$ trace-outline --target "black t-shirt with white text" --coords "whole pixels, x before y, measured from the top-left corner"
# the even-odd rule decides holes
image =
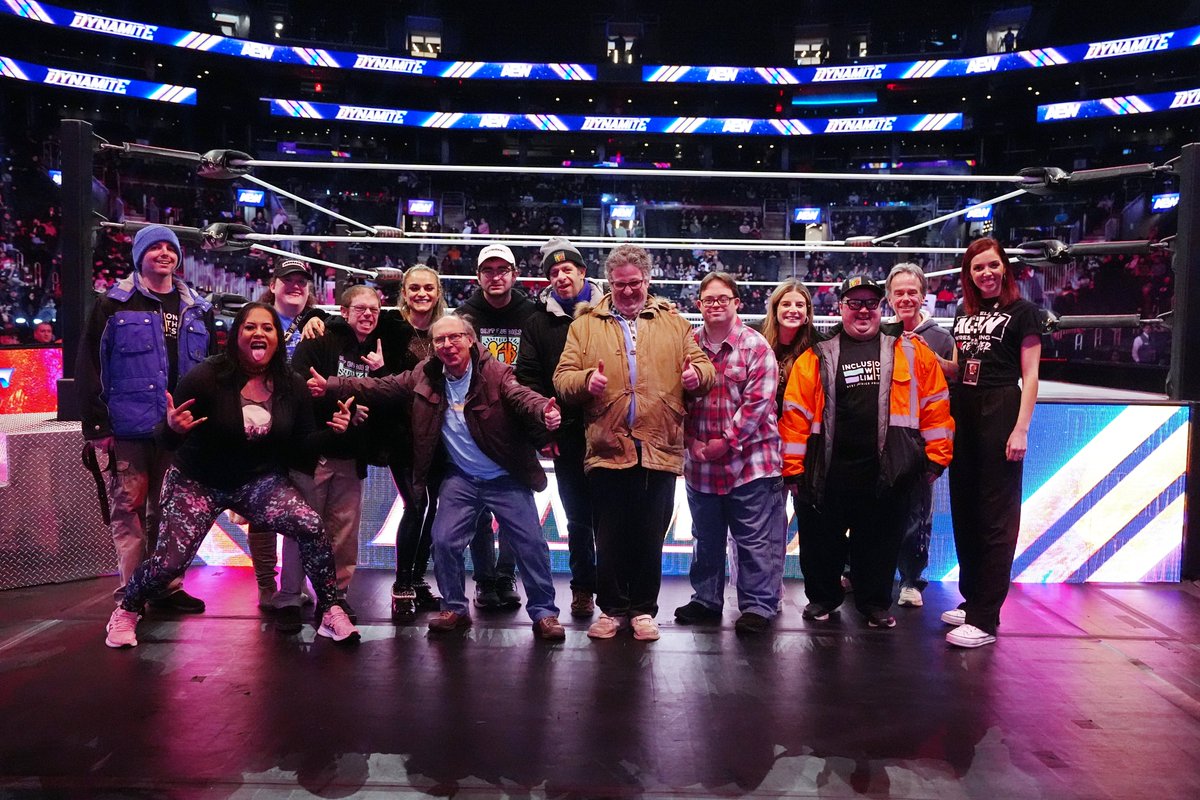
[[[1041,335],[1041,314],[1036,305],[1022,298],[1001,309],[996,300],[983,300],[979,313],[969,316],[962,315],[961,308],[953,323],[953,334],[959,353],[960,376],[964,374],[967,358],[981,361],[977,386],[981,388],[993,388],[1016,385],[1021,376],[1020,354],[1022,341],[1029,335]]]
[[[151,292],[160,301],[163,324],[163,332],[168,360],[169,370],[168,386],[171,391],[175,389],[178,379],[178,341],[181,323],[181,300],[178,290],[174,289],[166,293]]]
[[[866,341],[859,341],[843,333],[839,336],[839,358],[836,371],[834,440],[831,468],[831,479],[835,476],[840,480],[871,480],[878,468],[878,414],[881,371],[880,354],[881,341],[878,335]]]

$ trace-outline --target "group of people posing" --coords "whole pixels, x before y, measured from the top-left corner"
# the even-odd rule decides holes
[[[476,608],[519,607],[518,574],[537,638],[565,638],[534,495],[549,485],[541,461],[551,459],[568,525],[572,617],[592,620],[588,637],[656,640],[663,543],[674,513],[676,477],[683,475],[693,521],[692,598],[674,612],[681,624],[714,624],[723,620],[727,538],[736,545],[737,632],[761,635],[781,611],[789,491],[797,515],[807,621],[830,621],[853,585],[854,605],[869,627],[891,629],[894,577],[900,566],[900,604],[920,606],[932,522],[932,484],[948,466],[963,604],[942,614],[953,646],[976,647],[994,642],[1019,531],[1022,463],[1037,390],[1040,321],[1035,307],[1020,299],[1011,265],[999,242],[979,239],[962,256],[964,304],[948,333],[925,312],[925,276],[917,265],[898,264],[883,284],[853,276],[838,289],[840,322],[823,337],[813,325],[811,294],[792,279],[774,289],[760,333],[740,320],[740,286],[728,273],[712,272],[700,282],[701,325],[696,328],[651,290],[651,257],[642,247],[621,244],[608,254],[602,284],[570,241],[554,237],[540,249],[548,285],[534,300],[516,287],[516,260],[508,246],[489,244],[477,256],[478,291],[448,314],[438,272],[421,265],[405,272],[397,313],[384,312],[374,288],[352,285],[340,297],[340,317],[315,309],[310,269],[297,258],[276,265],[266,295],[238,311],[222,353],[215,353],[211,308],[175,276],[181,247],[169,228],[149,225],[133,241],[135,272],[96,301],[79,356],[85,435],[107,466],[109,503],[121,582],[105,640],[111,648],[137,645],[136,624],[146,605],[200,613],[205,604],[182,589],[183,574],[217,515],[228,508],[246,517],[261,606],[274,610],[277,631],[298,634],[311,582],[317,633],[341,643],[360,638],[347,592],[356,567],[363,481],[368,464],[389,466],[405,506],[397,535],[393,612],[402,618],[429,609],[429,630],[443,633],[472,625],[463,554],[472,551]],[[277,583],[276,534],[286,537]],[[424,579],[431,559],[440,598]],[[896,317],[882,321],[885,296]]]

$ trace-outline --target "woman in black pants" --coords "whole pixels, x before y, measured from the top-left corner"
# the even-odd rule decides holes
[[[392,588],[392,613],[401,617],[412,616],[416,610],[439,610],[440,601],[424,578],[430,558],[431,533],[442,475],[433,472],[429,475],[426,488],[419,497],[414,487],[411,460],[412,443],[409,417],[411,402],[399,414],[398,429],[389,464],[396,486],[405,506],[398,528],[396,540],[396,578]],[[397,373],[413,369],[420,361],[433,355],[429,327],[446,312],[439,272],[420,264],[409,269],[404,273],[398,304],[400,316],[382,319],[379,326],[384,345],[384,359]]]
[[[954,535],[960,570],[959,587],[965,603],[942,614],[943,621],[956,627],[945,636],[951,645],[972,648],[995,643],[1001,608],[1008,592],[1020,525],[1023,461],[1027,451],[1028,431],[1037,396],[1041,338],[1041,313],[1034,304],[1021,299],[1009,259],[998,242],[987,237],[973,242],[963,256],[961,272],[963,303],[952,328],[959,354],[959,379],[951,388],[951,410],[956,426],[954,453],[949,478]]]

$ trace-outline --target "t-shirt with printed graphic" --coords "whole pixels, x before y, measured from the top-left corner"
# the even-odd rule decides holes
[[[1021,376],[1020,350],[1022,341],[1029,335],[1041,335],[1041,315],[1037,306],[1027,300],[1019,299],[1000,310],[996,300],[983,300],[978,314],[963,316],[961,308],[953,323],[953,335],[959,351],[960,380],[965,373],[968,358],[981,361],[977,385],[982,389],[1016,385]]]
[[[877,440],[879,393],[881,371],[880,354],[881,341],[878,335],[862,342],[843,333],[839,337],[839,356],[836,373],[834,437],[830,479],[872,481],[878,469],[878,444]]]
[[[179,291],[174,289],[166,293],[151,292],[160,301],[163,326],[163,332],[169,368],[168,383],[168,390],[173,391],[177,384],[178,378],[178,341],[181,322],[181,301]]]

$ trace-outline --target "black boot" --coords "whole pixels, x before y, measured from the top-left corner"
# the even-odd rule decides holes
[[[436,611],[441,609],[441,598],[433,592],[431,586],[423,580],[419,580],[413,584],[416,596],[415,604],[419,610],[428,611]]]
[[[392,585],[391,596],[391,609],[393,617],[414,617],[416,612],[416,594],[411,584],[398,580]]]

